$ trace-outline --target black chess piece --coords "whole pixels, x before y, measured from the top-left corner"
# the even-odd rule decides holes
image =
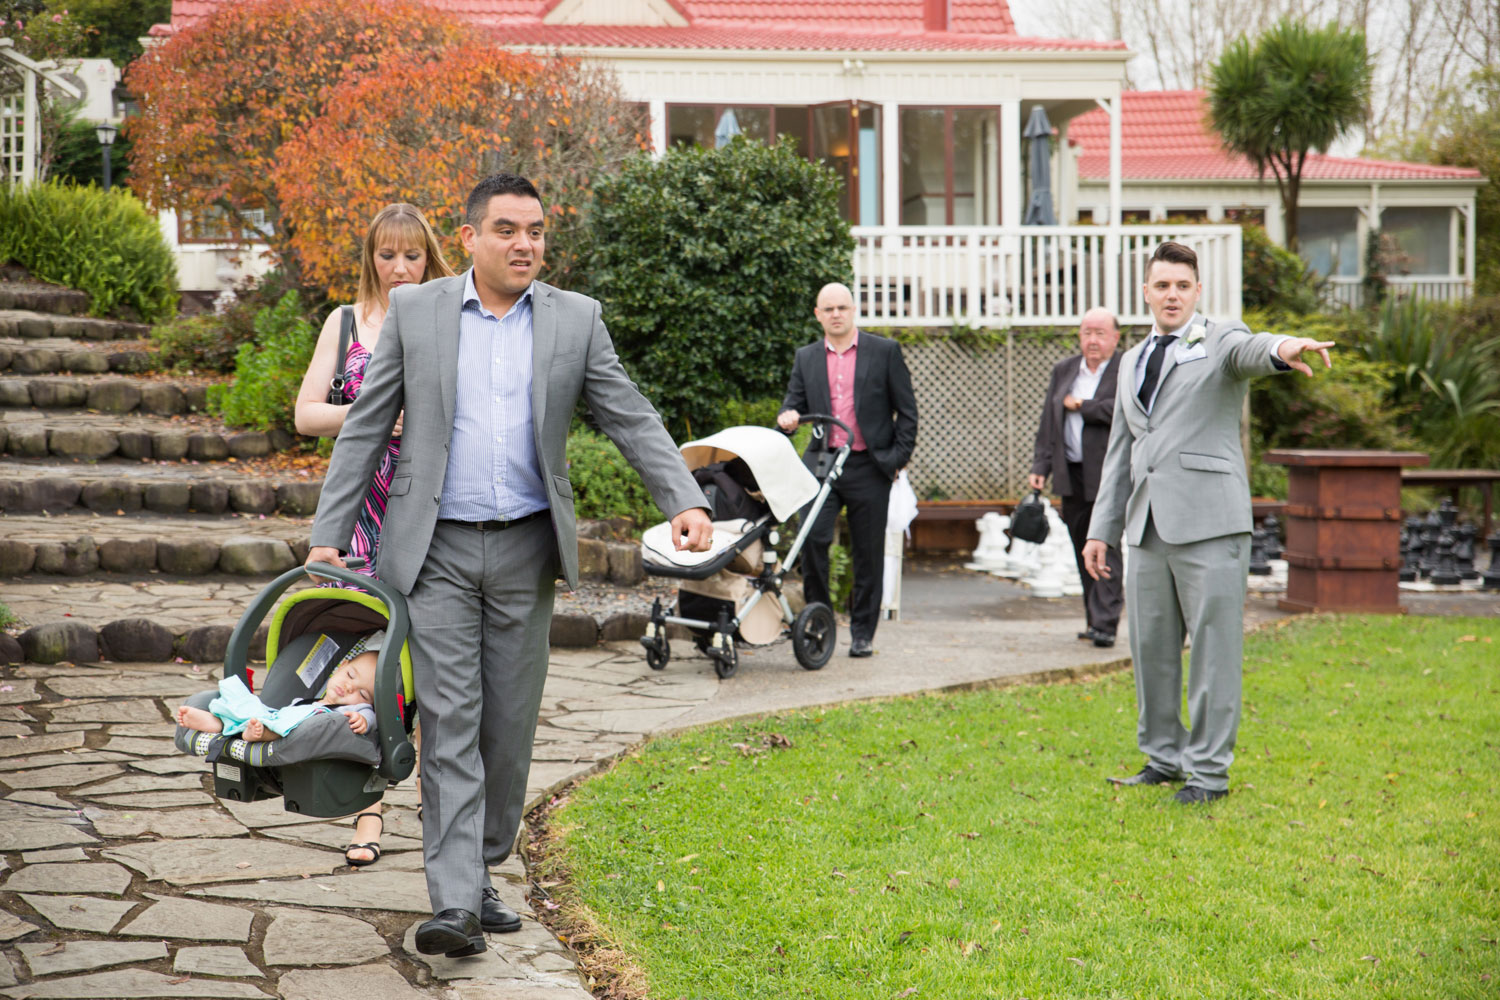
[[[1455,547],[1455,558],[1461,579],[1466,580],[1476,580],[1481,576],[1475,567],[1477,528],[1470,522],[1457,527]]]
[[[1452,497],[1445,497],[1440,503],[1437,513],[1443,527],[1452,530],[1456,525],[1459,512]]]
[[[1490,549],[1490,559],[1488,567],[1482,576],[1484,590],[1500,590],[1500,529],[1497,530],[1485,540]]]
[[[1402,525],[1400,537],[1400,553],[1402,562],[1398,575],[1399,582],[1414,582],[1417,577],[1417,562],[1420,556],[1419,534],[1420,530],[1420,519],[1409,516]]]
[[[1428,513],[1423,521],[1420,538],[1422,547],[1422,554],[1418,566],[1418,574],[1421,579],[1430,577],[1437,558],[1438,539],[1442,531],[1442,522],[1438,511],[1434,509]]]
[[[1248,571],[1250,575],[1266,576],[1270,575],[1272,571],[1267,559],[1267,533],[1256,526],[1252,531],[1249,565]]]
[[[1267,514],[1262,521],[1262,527],[1266,537],[1265,542],[1266,556],[1267,560],[1280,560],[1283,556],[1283,549],[1281,541],[1279,521],[1274,514]]]
[[[1461,580],[1454,555],[1454,547],[1455,541],[1453,533],[1445,528],[1438,537],[1437,554],[1429,579],[1434,585],[1443,586],[1458,585]]]

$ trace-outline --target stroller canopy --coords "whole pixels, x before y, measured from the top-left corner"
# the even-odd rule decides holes
[[[748,465],[764,498],[778,522],[787,520],[817,495],[820,483],[803,464],[788,436],[771,428],[756,426],[741,426],[724,429],[708,437],[682,445],[680,450],[690,470],[739,457]]]

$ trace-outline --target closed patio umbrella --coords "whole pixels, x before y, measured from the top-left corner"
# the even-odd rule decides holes
[[[736,116],[732,109],[726,109],[721,116],[717,124],[714,135],[716,148],[721,148],[727,145],[733,137],[742,133]]]
[[[1053,206],[1051,186],[1050,149],[1052,127],[1044,109],[1039,105],[1033,109],[1023,134],[1029,141],[1029,168],[1032,186],[1032,191],[1024,219],[1025,225],[1055,225],[1057,221]]]

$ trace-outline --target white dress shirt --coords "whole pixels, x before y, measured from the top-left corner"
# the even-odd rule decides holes
[[[1089,371],[1086,359],[1080,358],[1079,369],[1073,381],[1069,394],[1078,400],[1084,401],[1093,399],[1098,390],[1101,379],[1111,361],[1109,357],[1102,361],[1096,371]],[[1080,410],[1065,411],[1064,426],[1064,440],[1065,458],[1069,463],[1082,462],[1082,442],[1083,418]]]

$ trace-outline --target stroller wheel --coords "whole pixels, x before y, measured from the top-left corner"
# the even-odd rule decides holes
[[[709,651],[714,660],[715,672],[720,679],[727,679],[736,673],[738,666],[738,652],[731,637],[725,649]]]
[[[664,637],[645,645],[646,651],[646,660],[650,668],[658,671],[664,669],[669,662],[671,654],[669,640]]]
[[[794,655],[801,666],[808,670],[817,670],[825,666],[834,652],[837,636],[837,626],[834,614],[830,607],[820,602],[809,603],[797,616],[792,627],[792,640]]]

